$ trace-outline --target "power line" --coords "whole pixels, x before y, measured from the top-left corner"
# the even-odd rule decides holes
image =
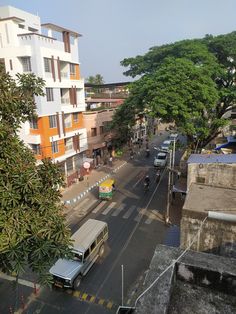
[[[209,216],[205,217],[201,224],[199,229],[197,233],[193,238],[193,239],[188,247],[180,254],[178,258],[173,261],[162,273],[158,276],[146,290],[138,296],[135,302],[135,308],[136,308],[138,300],[147,292],[151,289],[158,280],[171,268],[182,258],[191,247],[194,242],[199,235],[203,226],[203,225],[208,217]]]

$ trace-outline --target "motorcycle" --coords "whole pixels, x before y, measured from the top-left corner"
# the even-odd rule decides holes
[[[157,170],[155,178],[155,182],[158,183],[160,180],[161,173],[160,170]]]
[[[146,149],[146,157],[148,158],[150,155],[150,150],[148,149]]]
[[[145,182],[144,183],[144,190],[145,192],[149,190],[149,183]]]

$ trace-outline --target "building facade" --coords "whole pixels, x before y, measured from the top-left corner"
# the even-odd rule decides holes
[[[81,35],[75,32],[53,24],[41,24],[39,17],[10,6],[0,7],[0,62],[5,66],[5,70],[13,77],[18,73],[33,73],[37,76],[45,80],[45,97],[35,97],[38,117],[38,121],[30,121],[25,123],[22,127],[20,134],[21,139],[32,149],[38,162],[44,158],[51,158],[54,162],[59,163],[65,175],[68,184],[79,175],[79,171],[83,163],[84,154],[87,149],[87,133],[83,121],[83,112],[85,111],[84,82],[80,75],[80,66],[78,54],[78,39]]]
[[[111,142],[113,137],[113,133],[107,127],[112,120],[113,115],[115,109],[110,108],[110,109],[97,110],[93,111],[87,111],[83,113],[84,120],[84,124],[87,130],[88,138],[88,145],[87,156],[93,158],[94,162],[94,167],[104,162],[109,158],[109,154],[111,154],[112,146]]]

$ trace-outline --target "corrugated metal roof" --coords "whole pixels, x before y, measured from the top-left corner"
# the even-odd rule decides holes
[[[223,163],[227,164],[236,163],[236,154],[191,154],[187,162],[188,164],[193,163],[200,163],[204,164],[209,163]]]

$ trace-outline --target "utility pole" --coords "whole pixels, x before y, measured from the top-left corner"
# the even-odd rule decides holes
[[[172,176],[171,185],[173,188],[174,182],[174,175],[175,159],[175,151],[176,139],[174,138],[173,146],[172,157],[172,163],[171,170]]]
[[[168,185],[167,200],[167,204],[166,215],[165,219],[166,223],[169,223],[169,219],[170,203],[170,192],[171,188],[170,190],[171,185],[172,167],[172,150],[170,150],[169,162],[168,177]]]

